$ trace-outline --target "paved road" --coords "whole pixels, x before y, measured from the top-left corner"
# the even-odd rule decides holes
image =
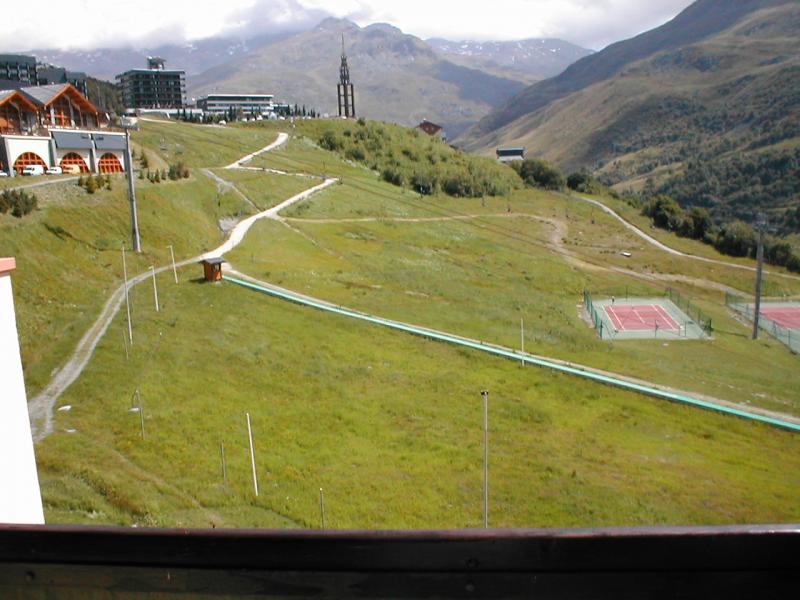
[[[45,176],[40,176],[47,179],[41,181],[37,181],[33,183],[22,184],[6,189],[11,190],[28,189],[63,183],[73,182],[77,181],[80,177],[70,177],[55,179],[50,179]],[[13,179],[23,179],[19,176]],[[31,179],[26,177],[26,180]],[[1,193],[4,190],[0,190]]]

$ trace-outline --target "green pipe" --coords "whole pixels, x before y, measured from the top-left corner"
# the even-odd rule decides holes
[[[775,426],[800,433],[800,425],[679,394],[636,383],[548,360],[527,355],[522,355],[517,352],[424,328],[370,315],[356,311],[313,300],[293,293],[268,288],[229,276],[222,276],[226,281],[276,297],[329,312],[369,322],[416,335],[462,346],[523,362],[601,383],[658,398],[686,404]]]

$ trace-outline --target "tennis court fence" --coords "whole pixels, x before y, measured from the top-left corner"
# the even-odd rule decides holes
[[[783,326],[771,319],[761,312],[759,318],[759,328],[769,333],[778,340],[786,345],[795,353],[800,354],[800,330],[794,330]],[[745,316],[751,322],[755,320],[754,310],[754,306],[747,298],[726,292],[725,302],[727,306]]]

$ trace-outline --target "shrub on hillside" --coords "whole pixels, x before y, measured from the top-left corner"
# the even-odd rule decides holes
[[[4,214],[10,211],[13,216],[19,218],[29,214],[38,207],[38,200],[36,196],[23,190],[5,190],[0,196],[0,214]]]
[[[89,176],[86,181],[85,186],[86,191],[90,194],[94,194],[97,190],[97,186],[95,178]]]
[[[756,242],[756,236],[752,227],[741,221],[733,221],[722,226],[716,240],[715,247],[722,253],[738,257],[755,256]]]
[[[556,190],[563,189],[565,182],[564,176],[559,169],[543,159],[532,158],[521,161],[514,161],[510,164],[527,185],[548,190]]]
[[[327,122],[323,128],[315,124],[305,125],[322,148],[342,154],[345,158],[362,163],[380,174],[381,179],[398,186],[409,185],[414,191],[427,195],[434,194],[440,191],[457,196],[505,195],[520,186],[520,180],[511,169],[490,159],[469,155],[448,146],[441,141],[404,127],[363,120],[358,120],[355,128],[352,123]]]
[[[669,196],[661,195],[652,197],[643,208],[643,214],[651,218],[655,226],[664,229],[677,232],[683,228],[684,224],[684,215],[683,210],[677,202]]]

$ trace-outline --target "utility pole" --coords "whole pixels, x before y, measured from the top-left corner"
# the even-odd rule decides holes
[[[759,328],[760,309],[762,289],[764,250],[764,231],[766,227],[766,220],[763,214],[760,214],[757,221],[758,233],[757,260],[756,285],[755,295],[754,316],[752,340],[758,340]]]
[[[126,308],[129,340],[132,347],[132,330],[131,317],[129,297],[129,292],[127,276],[127,271],[125,255],[125,247],[123,242],[122,247],[122,257],[124,278],[125,294]]]
[[[489,393],[488,390],[482,390],[481,393],[484,403],[484,479],[483,502],[483,524],[484,528],[488,528],[488,491],[489,487],[488,480],[488,397]]]
[[[126,145],[124,158],[127,177],[129,198],[131,214],[131,224],[132,246],[134,252],[141,252],[141,245],[139,233],[138,220],[133,172],[133,163],[131,155],[130,142],[130,129],[136,125],[124,119],[122,126],[125,131],[125,139]]]

